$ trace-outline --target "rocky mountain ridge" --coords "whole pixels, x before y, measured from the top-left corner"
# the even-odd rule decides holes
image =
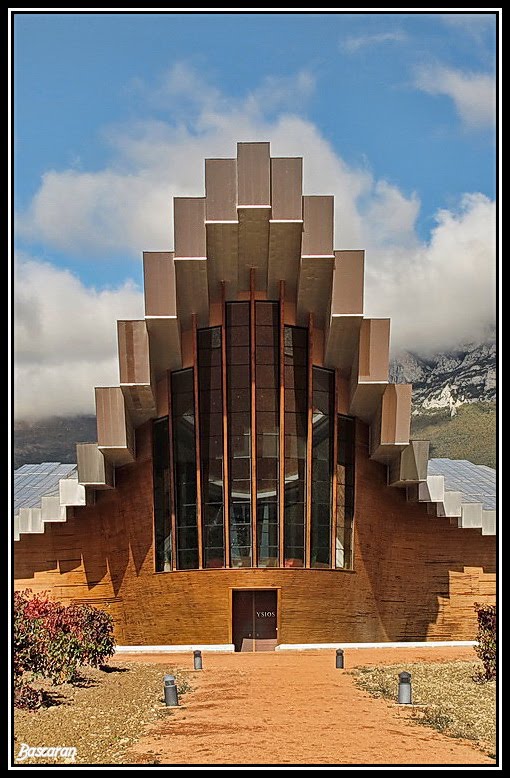
[[[437,409],[449,409],[451,416],[455,415],[457,408],[465,403],[482,402],[494,402],[496,398],[496,369],[497,361],[496,344],[494,341],[481,344],[473,344],[448,352],[443,352],[427,357],[405,352],[395,356],[390,365],[390,382],[413,383],[413,415]]]

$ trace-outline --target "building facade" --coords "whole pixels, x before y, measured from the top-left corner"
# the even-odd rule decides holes
[[[495,595],[495,512],[463,502],[462,493],[446,490],[442,476],[428,475],[428,442],[410,440],[411,386],[388,383],[390,319],[368,319],[363,314],[364,251],[334,251],[332,196],[303,196],[301,158],[271,158],[268,143],[239,143],[236,158],[205,161],[205,197],[174,198],[174,251],[144,253],[145,319],[118,322],[120,386],[95,388],[98,442],[77,444],[77,474],[37,508],[21,509],[16,528],[15,561],[17,586],[50,591],[57,598],[106,606],[115,618],[118,643],[129,645],[233,644],[237,650],[268,650],[277,644],[472,639],[475,633],[474,601],[492,602]]]

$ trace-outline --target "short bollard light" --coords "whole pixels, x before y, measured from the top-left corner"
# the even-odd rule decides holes
[[[336,651],[336,663],[335,665],[337,669],[344,669],[344,653],[343,649],[339,648]]]
[[[408,672],[404,671],[399,673],[398,696],[398,704],[412,704],[412,697],[411,674]]]
[[[197,670],[202,670],[202,655],[200,650],[194,650],[193,654],[194,664],[194,669]]]
[[[172,675],[164,675],[164,689],[165,705],[168,707],[174,707],[179,705],[178,696],[178,692],[177,687],[175,681],[175,677]]]

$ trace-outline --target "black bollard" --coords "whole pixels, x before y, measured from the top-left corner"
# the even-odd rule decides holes
[[[399,673],[398,696],[398,704],[412,704],[412,697],[411,674],[406,671]]]
[[[178,696],[178,692],[177,687],[175,683],[175,677],[172,675],[164,675],[164,689],[165,705],[168,707],[174,707],[179,705]]]
[[[344,669],[344,653],[343,649],[339,648],[336,651],[336,663],[335,665],[337,669]]]
[[[202,655],[200,650],[194,650],[193,654],[194,664],[194,669],[197,670],[202,670]]]

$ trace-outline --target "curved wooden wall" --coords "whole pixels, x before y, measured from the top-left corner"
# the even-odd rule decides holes
[[[151,435],[150,422],[137,429],[137,461],[117,469],[116,490],[97,493],[96,505],[74,508],[74,515],[63,525],[49,524],[43,535],[23,535],[17,545],[15,564],[16,587],[48,591],[62,601],[85,601],[108,608],[115,618],[118,644],[151,645],[230,642],[230,592],[232,588],[280,587],[279,643],[313,642],[473,639],[477,630],[473,602],[494,602],[495,590],[495,539],[449,524],[448,519],[428,515],[425,505],[406,503],[405,492],[386,486],[386,467],[369,459],[367,426],[358,421],[354,555],[354,571],[275,569],[213,570],[154,573]]]

